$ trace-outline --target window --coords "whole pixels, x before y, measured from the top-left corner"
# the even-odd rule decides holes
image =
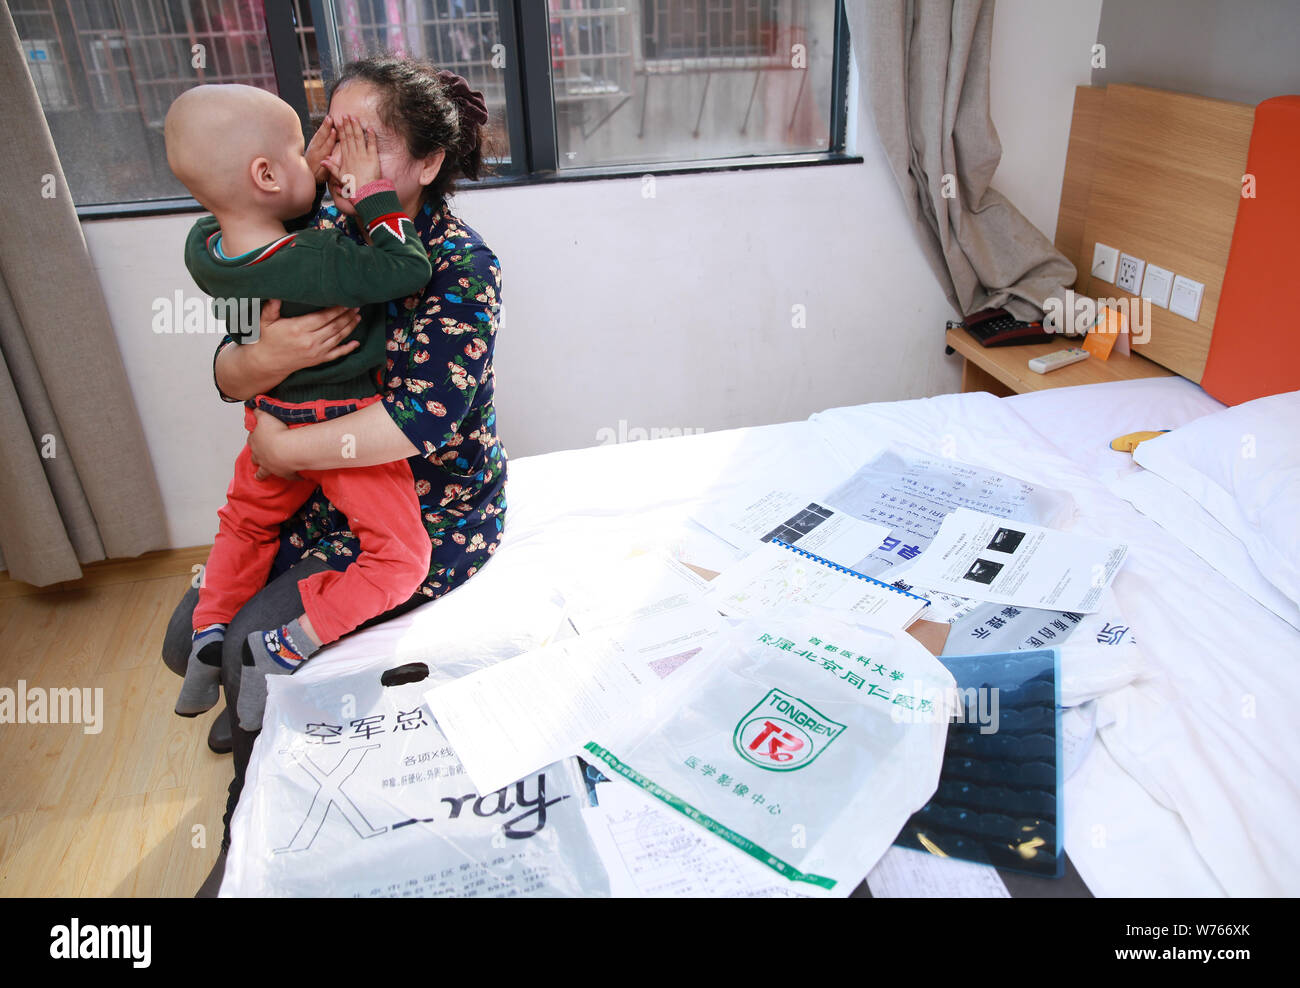
[[[620,164],[637,165],[836,150],[832,141],[833,87],[836,83],[836,3],[789,0],[550,0],[550,40],[555,115],[560,169]]]
[[[725,3],[710,3],[705,0],[682,0],[676,3],[668,3],[661,0],[642,0],[641,25],[645,58],[659,60],[725,58],[780,58],[778,47],[778,0],[743,0]]]
[[[254,0],[11,0],[10,8],[73,198],[79,204],[117,203],[188,196],[167,168],[161,123],[172,100],[185,89],[202,82],[238,82],[278,91],[261,1]]]
[[[337,0],[325,4],[294,0],[299,36],[303,39],[300,52],[308,89],[308,103],[314,121],[320,120],[328,110],[325,104],[326,80],[333,78],[339,66],[373,51],[389,51],[428,59],[439,68],[453,71],[466,78],[472,88],[483,92],[489,113],[490,142],[498,165],[510,164],[510,135],[506,125],[507,81],[504,68],[508,58],[502,36],[503,5],[496,0],[369,0]],[[324,29],[317,29],[314,10],[320,7]]]
[[[161,123],[173,98],[201,82],[239,82],[277,92],[311,127],[325,115],[327,86],[341,64],[368,52],[386,50],[420,56],[466,77],[487,99],[496,172],[509,182],[644,172],[647,166],[684,167],[843,159],[847,34],[839,0],[429,0],[10,0],[10,8],[75,201],[84,216],[194,208],[166,166]]]

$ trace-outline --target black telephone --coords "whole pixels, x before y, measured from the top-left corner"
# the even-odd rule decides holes
[[[1020,322],[1003,308],[994,308],[979,311],[970,315],[958,325],[965,328],[972,337],[984,347],[1012,346],[1051,342],[1061,337],[1045,331],[1041,322]]]

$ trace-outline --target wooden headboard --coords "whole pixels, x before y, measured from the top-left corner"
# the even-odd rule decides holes
[[[1077,88],[1055,245],[1073,261],[1079,273],[1075,292],[1097,298],[1125,296],[1123,290],[1090,274],[1094,244],[1100,242],[1205,285],[1199,317],[1195,322],[1153,304],[1150,341],[1134,348],[1144,356],[1195,382],[1202,381],[1239,206],[1254,116],[1253,106],[1129,85]]]

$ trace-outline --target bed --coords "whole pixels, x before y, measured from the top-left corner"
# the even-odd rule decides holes
[[[1300,698],[1300,632],[1256,601],[1099,480],[1131,470],[1131,457],[1108,450],[1109,439],[1141,427],[1176,428],[1223,407],[1188,381],[1174,378],[1074,388],[1008,399],[978,393],[826,410],[802,422],[551,454],[512,462],[508,536],[488,567],[449,597],[339,643],[294,677],[306,683],[355,669],[425,662],[441,676],[455,676],[539,646],[555,634],[565,603],[555,589],[595,568],[658,546],[704,569],[719,569],[734,558],[734,549],[691,520],[693,509],[736,490],[761,488],[784,463],[806,488],[829,490],[894,441],[938,454],[945,443],[964,461],[1071,493],[1078,508],[1072,531],[1123,539],[1132,550],[1113,587],[1138,637],[1146,667],[1139,680],[1096,701],[1098,738],[1065,788],[1066,852],[1094,895],[1280,895],[1300,891],[1300,857],[1290,833],[1300,810],[1292,752],[1300,750],[1300,726],[1286,701]],[[495,626],[495,635],[467,640],[458,628]],[[261,750],[249,769],[249,789],[258,785]],[[1253,717],[1242,716],[1241,702],[1255,696]],[[576,475],[587,479],[577,490],[564,481]]]
[[[1300,851],[1291,833],[1300,815],[1300,721],[1290,708],[1300,697],[1300,611],[1285,594],[1270,593],[1228,542],[1196,542],[1164,497],[1152,497],[1133,455],[1109,450],[1110,439],[1136,430],[1179,430],[1218,418],[1257,397],[1300,388],[1294,371],[1244,383],[1207,353],[1248,332],[1234,301],[1234,275],[1229,264],[1214,326],[1199,343],[1201,365],[1184,376],[1055,389],[1004,399],[981,392],[829,409],[799,422],[561,452],[511,461],[507,534],[492,561],[466,585],[428,606],[344,640],[309,663],[286,689],[304,688],[353,671],[425,662],[435,683],[535,649],[556,636],[566,614],[562,588],[632,555],[658,548],[702,570],[721,570],[736,559],[736,550],[691,519],[697,508],[739,493],[785,485],[809,492],[829,492],[894,442],[1070,493],[1076,507],[1068,530],[1124,541],[1131,549],[1112,589],[1137,639],[1142,665],[1128,681],[1090,702],[1097,730],[1064,787],[1064,848],[1089,891],[1098,896],[1267,896],[1300,894]],[[228,876],[239,869],[241,834],[258,825],[250,808],[271,754],[258,743],[236,819]],[[1222,402],[1195,382],[1203,370]],[[1288,128],[1300,111],[1294,102],[1284,109]],[[1187,346],[1176,345],[1174,362],[1188,360]],[[486,627],[492,631],[472,638],[460,629]]]

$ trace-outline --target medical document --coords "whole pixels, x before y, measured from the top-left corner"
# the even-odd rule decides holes
[[[709,505],[694,513],[698,522],[739,549],[749,551],[776,539],[845,566],[851,566],[880,546],[889,534],[889,526],[859,519],[800,494],[787,491],[773,490],[758,497],[748,494],[730,501]]]
[[[909,584],[980,600],[1017,606],[1085,613],[1097,612],[1103,594],[1125,559],[1129,547],[1122,543],[1053,530],[960,507],[944,520],[936,537],[907,573]]]
[[[593,844],[609,877],[611,897],[714,898],[810,898],[787,881],[773,875],[772,870],[619,779],[597,786],[599,805],[582,811]],[[891,846],[865,879],[873,897],[1010,898],[1009,892],[994,867]],[[845,882],[844,895],[854,891]]]
[[[492,792],[548,764],[576,753],[591,739],[615,736],[627,745],[646,724],[665,717],[689,682],[692,662],[725,623],[713,608],[696,601],[585,635],[559,641],[431,689],[424,694],[431,711],[479,792]]]
[[[835,566],[830,566],[774,543],[767,543],[711,581],[706,599],[729,617],[751,617],[768,613],[779,604],[806,603],[837,610],[854,612],[854,616],[872,625],[889,630],[907,628],[928,605],[925,599]]]
[[[995,867],[898,847],[891,847],[867,876],[868,887],[875,898],[908,898],[931,897],[956,898],[1011,898],[1010,894]]]
[[[894,443],[839,487],[825,496],[823,502],[860,519],[887,526],[892,530],[873,551],[850,565],[853,570],[893,582],[895,569],[918,557],[929,545],[947,514],[961,506],[1008,519],[1060,528],[1072,518],[1075,504],[1069,493],[1038,487],[1016,478],[922,451],[902,443]],[[942,616],[926,617],[930,620],[945,620]]]
[[[598,806],[582,810],[591,840],[610,879],[612,897],[808,898],[769,868],[716,837],[637,788],[617,778],[597,785]]]

